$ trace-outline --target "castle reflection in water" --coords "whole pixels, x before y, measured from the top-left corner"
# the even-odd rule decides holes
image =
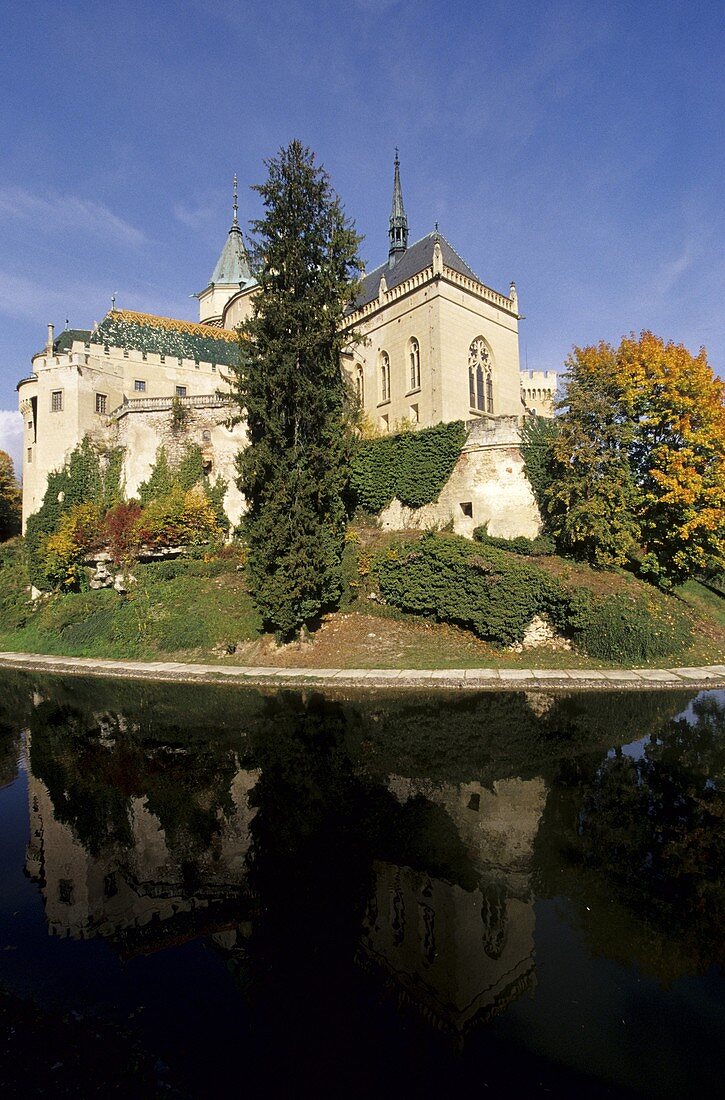
[[[27,718],[30,835],[25,869],[42,893],[49,935],[83,940],[101,936],[123,958],[158,952],[201,937],[212,945],[244,988],[256,935],[284,909],[287,930],[295,927],[295,909],[312,909],[308,925],[349,924],[350,936],[334,931],[352,966],[385,997],[457,1040],[536,988],[535,941],[542,821],[548,818],[550,836],[576,833],[582,810],[559,779],[570,772],[577,791],[601,773],[614,721],[621,741],[659,729],[688,699],[653,700],[647,713],[624,700],[603,710],[598,724],[571,698],[540,695],[470,702],[450,715],[459,751],[445,751],[452,732],[430,701],[380,709],[293,696],[275,700],[261,697],[236,719],[222,700],[213,737],[199,715],[190,728],[166,725],[154,706],[99,711],[72,692],[61,702],[36,690]],[[556,860],[561,847],[547,840]]]

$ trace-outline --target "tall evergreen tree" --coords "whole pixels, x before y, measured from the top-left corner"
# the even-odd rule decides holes
[[[316,164],[314,154],[296,140],[267,162],[268,180],[255,188],[264,205],[265,216],[254,223],[257,291],[251,318],[242,326],[240,364],[235,372],[235,396],[247,425],[248,447],[238,456],[239,486],[247,501],[245,531],[249,546],[248,571],[251,593],[267,628],[285,638],[312,624],[324,609],[336,605],[342,590],[341,562],[345,525],[344,489],[349,441],[346,424],[347,388],[341,369],[341,322],[360,268],[357,251],[360,239],[346,218],[326,172]]]

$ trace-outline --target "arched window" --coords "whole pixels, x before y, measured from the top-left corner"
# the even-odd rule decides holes
[[[364,407],[364,374],[362,366],[358,366],[356,371],[355,382],[356,396],[361,407]]]
[[[474,338],[469,348],[469,397],[471,409],[492,414],[494,409],[493,392],[492,365],[490,353],[483,337]]]
[[[380,354],[380,398],[381,402],[386,402],[390,400],[390,361],[387,352],[383,351]]]
[[[411,338],[409,345],[410,381],[410,391],[420,389],[420,350],[419,343],[416,338]]]

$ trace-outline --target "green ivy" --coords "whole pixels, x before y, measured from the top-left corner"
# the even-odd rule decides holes
[[[405,505],[416,508],[435,501],[451,476],[467,436],[466,428],[461,420],[415,431],[402,433],[377,439],[357,441],[351,458],[350,483],[356,505],[375,513],[383,509],[395,496]]]

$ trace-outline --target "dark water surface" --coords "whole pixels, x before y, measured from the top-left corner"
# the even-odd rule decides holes
[[[341,701],[314,694],[244,692],[231,688],[62,680],[7,673],[0,678],[0,1088],[4,1096],[271,1096],[693,1096],[719,1093],[722,1081],[725,693],[572,694],[520,693],[394,697]]]

